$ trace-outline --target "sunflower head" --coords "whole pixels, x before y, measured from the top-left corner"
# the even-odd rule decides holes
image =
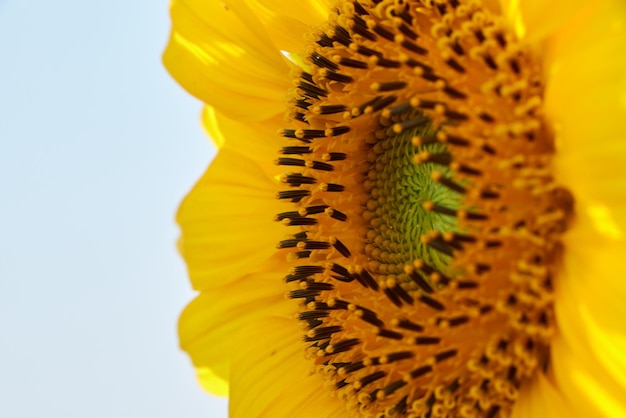
[[[181,208],[182,247],[195,287],[202,292],[181,318],[181,339],[208,383],[232,378],[233,415],[308,416],[313,405],[325,416],[444,417],[544,416],[533,399],[543,396],[557,414],[574,405],[589,414],[623,410],[616,398],[624,372],[603,380],[591,366],[621,359],[614,350],[568,369],[573,353],[599,353],[596,341],[609,341],[597,328],[580,338],[572,323],[591,324],[605,307],[577,300],[572,271],[572,255],[592,238],[615,267],[615,251],[600,235],[621,241],[623,222],[601,186],[594,190],[592,177],[615,172],[598,165],[592,170],[572,150],[572,144],[588,147],[572,129],[589,134],[580,102],[567,103],[560,62],[573,63],[571,41],[594,51],[577,33],[604,33],[587,18],[624,10],[607,0],[597,8],[575,4],[547,21],[531,5],[479,0],[341,0],[330,6],[323,1],[307,0],[296,6],[277,0],[232,0],[216,6],[190,0],[194,13],[181,33],[174,33],[170,58],[184,50],[199,58],[209,92],[198,88],[192,71],[182,70],[181,82],[209,103],[204,121],[221,148],[212,167]],[[252,388],[269,378],[282,381],[285,401],[272,403]],[[624,134],[611,123],[597,126],[597,131]],[[218,16],[205,33],[201,16]],[[597,396],[580,390],[581,381],[590,384]],[[288,97],[286,121],[281,117],[284,95]],[[611,336],[625,334],[610,321]],[[614,283],[599,269],[603,285]],[[602,97],[614,106],[613,95]],[[556,59],[560,47],[566,59]]]

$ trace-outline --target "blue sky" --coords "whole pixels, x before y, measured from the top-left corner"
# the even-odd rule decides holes
[[[0,0],[0,189],[2,196],[0,215],[0,417],[35,418],[226,417],[226,401],[205,395],[196,385],[188,359],[178,350],[175,330],[178,313],[192,297],[182,263],[175,250],[177,230],[173,220],[178,203],[205,168],[214,152],[199,125],[200,104],[171,81],[159,60],[169,32],[168,2],[164,0],[112,0],[101,2],[78,0],[37,1],[31,0]]]

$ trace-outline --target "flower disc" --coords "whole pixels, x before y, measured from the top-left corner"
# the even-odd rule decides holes
[[[537,61],[493,13],[476,1],[438,0],[362,0],[340,3],[324,28],[311,35],[304,68],[297,75],[291,110],[292,124],[281,132],[291,142],[282,148],[277,163],[285,168],[283,189],[277,196],[287,207],[275,217],[292,231],[277,247],[287,252],[290,268],[285,277],[291,298],[298,302],[307,356],[355,416],[507,416],[523,382],[548,363],[547,351],[554,328],[552,295],[554,270],[558,265],[560,239],[573,208],[571,195],[552,180],[550,168],[554,140],[542,116],[542,79]]]

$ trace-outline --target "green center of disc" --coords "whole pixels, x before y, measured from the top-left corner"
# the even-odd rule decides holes
[[[457,218],[426,210],[423,204],[430,202],[455,210],[460,208],[462,195],[435,181],[431,176],[434,170],[450,178],[450,170],[447,166],[430,162],[416,163],[414,159],[415,154],[425,151],[431,154],[447,155],[446,145],[433,140],[436,132],[429,121],[397,135],[390,135],[380,141],[374,149],[377,158],[372,165],[368,174],[373,186],[368,206],[372,213],[371,230],[374,234],[370,257],[388,266],[389,273],[399,273],[405,264],[421,259],[441,272],[446,272],[451,260],[450,255],[421,242],[421,237],[433,231],[442,232],[453,232],[458,230]],[[415,147],[411,139],[416,136],[425,139],[428,144]],[[415,114],[406,116],[414,118]]]

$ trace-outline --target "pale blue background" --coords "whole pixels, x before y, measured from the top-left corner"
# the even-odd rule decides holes
[[[204,394],[196,384],[187,358],[178,350],[175,329],[178,313],[192,296],[182,263],[175,251],[176,227],[172,219],[179,201],[204,169],[214,152],[199,126],[200,103],[191,98],[168,77],[159,60],[169,29],[167,0],[0,0],[0,418],[132,418],[215,417],[226,416],[226,402]]]

